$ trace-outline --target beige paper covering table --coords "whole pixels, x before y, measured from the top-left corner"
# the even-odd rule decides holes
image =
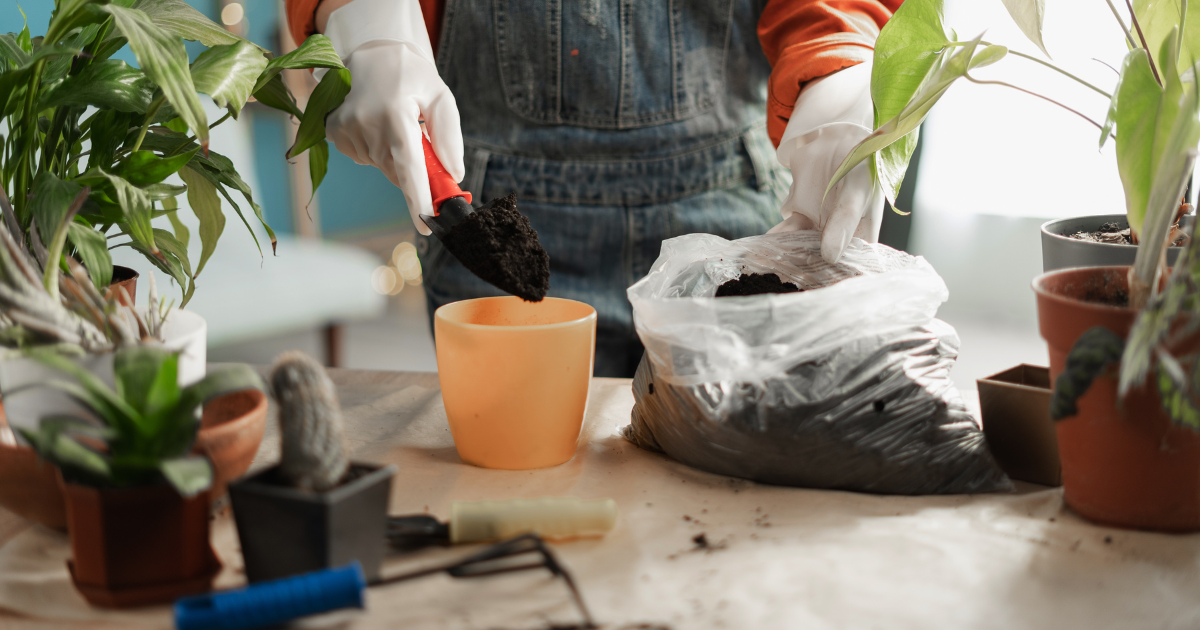
[[[1063,506],[1060,490],[1023,485],[1018,493],[1005,495],[890,497],[765,486],[696,471],[625,442],[617,432],[629,422],[632,396],[629,380],[595,379],[580,449],[572,461],[552,469],[518,472],[486,470],[462,464],[455,453],[440,399],[436,375],[333,370],[343,404],[354,458],[398,465],[390,506],[391,514],[429,512],[445,517],[450,501],[551,496],[614,497],[621,511],[616,529],[603,539],[554,544],[556,553],[574,575],[596,619],[607,629],[653,623],[675,628],[1200,628],[1200,535],[1169,535],[1104,528],[1082,521]],[[562,584],[543,571],[466,580],[441,576],[370,589],[367,611],[349,611],[310,618],[301,627],[352,629],[441,628],[537,629],[580,621]],[[34,527],[15,526],[0,518],[0,608],[0,628],[171,628],[167,606],[123,613],[91,610],[71,588],[63,562],[68,555],[65,537]],[[226,566],[217,586],[232,587],[244,582],[232,521],[227,513],[214,521],[214,542]],[[415,555],[389,558],[384,575],[466,554],[477,547],[426,550]],[[271,426],[255,466],[267,465],[278,458],[278,438]],[[698,550],[692,539],[703,532],[710,548]]]

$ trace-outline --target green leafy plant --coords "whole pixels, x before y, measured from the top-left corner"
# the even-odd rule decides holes
[[[1129,46],[1114,87],[1109,91],[1088,83],[1047,60],[975,38],[961,42],[943,25],[943,0],[906,0],[882,31],[876,45],[872,82],[876,130],[849,153],[828,186],[867,159],[890,200],[894,200],[915,144],[919,126],[934,105],[958,79],[1016,89],[1064,108],[1098,129],[1101,148],[1113,138],[1130,228],[1139,241],[1135,261],[1129,275],[1129,301],[1140,311],[1127,341],[1100,327],[1084,333],[1071,351],[1066,369],[1056,383],[1052,411],[1056,420],[1076,414],[1075,403],[1096,377],[1111,369],[1118,373],[1120,397],[1152,378],[1173,421],[1200,431],[1200,406],[1194,394],[1200,391],[1200,354],[1191,351],[1200,333],[1200,246],[1193,237],[1172,270],[1166,266],[1166,249],[1172,240],[1170,231],[1195,164],[1200,135],[1200,11],[1185,0],[1126,0],[1126,17],[1111,0],[1106,1]],[[971,72],[1010,56],[1031,60],[1089,89],[1109,103],[1106,120],[1096,121],[1065,104],[1005,82],[980,79]],[[1045,0],[1003,0],[1006,9],[1025,35],[1045,54],[1041,33]]]
[[[30,356],[67,376],[71,380],[52,380],[42,385],[65,392],[88,409],[96,418],[57,416],[42,418],[37,430],[22,430],[23,435],[40,455],[56,464],[70,481],[104,487],[124,487],[155,484],[165,481],[175,487],[182,496],[193,496],[212,485],[212,465],[203,457],[190,454],[199,426],[199,407],[216,396],[262,386],[260,377],[245,364],[212,368],[202,381],[181,389],[177,383],[178,354],[157,347],[135,346],[117,350],[112,357],[116,388],[110,388],[95,375],[69,359],[53,352],[36,351]]]
[[[71,254],[85,265],[96,288],[104,289],[112,279],[111,248],[131,246],[177,282],[185,305],[195,292],[195,280],[211,257],[224,228],[222,197],[251,231],[250,220],[232,195],[239,194],[275,244],[275,237],[251,191],[230,160],[209,148],[209,131],[231,117],[236,118],[250,98],[298,118],[300,125],[288,158],[308,150],[314,192],[325,176],[328,158],[323,121],[349,92],[350,76],[326,36],[312,35],[293,52],[276,57],[223,29],[181,0],[57,0],[44,37],[31,37],[30,30],[0,35],[0,118],[8,135],[0,135],[0,201],[11,199],[12,217],[5,217],[15,235],[39,259],[45,289],[55,296],[64,254]],[[303,112],[282,81],[283,69],[329,68]],[[187,255],[188,233],[175,216],[178,195],[185,194],[199,221],[201,256],[193,267]],[[206,94],[227,113],[210,124],[198,95]],[[183,40],[198,42],[207,48],[190,65]],[[135,54],[138,68],[110,57],[126,46]],[[174,232],[152,227],[152,219],[164,215],[171,216]],[[163,183],[177,173],[187,186]]]

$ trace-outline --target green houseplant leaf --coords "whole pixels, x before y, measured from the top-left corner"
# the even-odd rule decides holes
[[[1155,51],[1155,61],[1161,73],[1171,62],[1162,54],[1162,45],[1175,28],[1181,28],[1182,38],[1177,42],[1174,54],[1176,70],[1182,75],[1194,63],[1200,60],[1200,8],[1195,1],[1185,2],[1181,0],[1133,0],[1133,7],[1150,51]]]
[[[1125,342],[1122,338],[1104,327],[1094,327],[1084,332],[1076,342],[1068,354],[1065,369],[1056,380],[1050,407],[1051,418],[1057,421],[1076,415],[1078,411],[1076,404],[1078,399],[1086,393],[1095,379],[1120,361]]]
[[[93,283],[98,290],[103,291],[112,283],[113,265],[105,235],[94,228],[76,220],[69,225],[68,237],[70,242],[75,248]]]
[[[955,81],[964,76],[970,69],[993,62],[998,58],[995,52],[981,54],[979,60],[974,59],[981,37],[961,46],[943,50],[916,92],[900,113],[880,126],[849,153],[837,170],[827,187],[826,193],[853,168],[880,150],[900,140],[917,128],[931,109]]]
[[[180,171],[180,175],[188,187],[187,195],[189,204],[199,221],[199,234],[202,246],[201,255],[196,267],[196,275],[198,276],[211,256],[225,227],[226,219],[221,209],[221,203],[214,184],[194,171],[191,167],[186,167]]]
[[[114,4],[103,5],[102,9],[112,15],[115,26],[128,41],[142,69],[162,90],[167,102],[172,105],[180,117],[196,135],[202,145],[207,145],[209,132],[207,119],[192,82],[186,50],[178,36],[170,35],[157,26],[146,13],[135,9],[127,9]]]
[[[874,124],[876,128],[900,114],[915,94],[939,57],[939,53],[950,44],[943,25],[943,0],[910,0],[901,5],[882,30],[877,40],[871,80],[871,92],[874,105]],[[915,130],[876,153],[873,168],[892,207],[917,142],[919,130]]]
[[[328,37],[320,34],[315,34],[308,37],[296,50],[271,60],[258,79],[254,89],[255,94],[262,89],[268,82],[275,78],[285,69],[327,68],[334,69],[344,69],[345,67]]]
[[[185,498],[194,496],[212,485],[214,475],[212,466],[206,458],[196,456],[165,459],[160,462],[159,468],[164,478]]]
[[[131,153],[116,166],[116,173],[138,188],[143,188],[152,184],[158,184],[171,175],[176,173],[188,163],[200,148],[196,148],[167,158],[160,157],[150,151],[140,150]]]
[[[325,139],[326,135],[325,120],[329,113],[342,104],[351,87],[351,76],[349,71],[344,69],[335,69],[327,72],[310,97],[297,133],[295,142],[286,155],[290,158],[296,156]]]
[[[41,97],[39,104],[42,109],[65,106],[94,106],[101,109],[110,109],[126,112],[145,113],[153,98],[155,87],[141,70],[130,66],[123,61],[111,59],[93,63],[76,75],[69,77],[55,88]]]
[[[250,96],[256,81],[267,64],[267,59],[257,47],[244,40],[233,44],[211,48],[200,55],[192,65],[191,70],[193,81],[197,90],[210,95],[219,107],[228,107],[231,113],[236,117]]]
[[[1014,21],[1025,35],[1032,42],[1048,57],[1050,56],[1044,44],[1042,36],[1042,28],[1044,20],[1045,0],[1003,0],[1003,3]]]
[[[209,47],[234,44],[242,40],[205,16],[182,0],[137,0],[132,8],[143,12],[163,31],[184,39],[199,42]]]

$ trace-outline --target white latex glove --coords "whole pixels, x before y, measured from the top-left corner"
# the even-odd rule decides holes
[[[870,93],[871,62],[865,62],[811,82],[801,91],[777,151],[779,162],[793,173],[793,184],[781,210],[784,220],[768,233],[801,230],[818,230],[822,232],[821,255],[830,264],[837,262],[853,236],[869,242],[877,242],[882,216],[884,198],[880,186],[872,180],[868,165],[865,161],[852,170],[825,196],[825,191],[829,181],[851,149],[871,133],[873,126],[873,108]]]
[[[464,152],[459,113],[454,96],[439,76],[418,0],[355,0],[331,13],[324,32],[353,75],[352,88],[342,105],[332,112],[327,121],[327,135],[338,150],[359,164],[375,165],[402,191],[419,234],[427,235],[431,232],[419,215],[434,215],[421,138],[422,119],[437,157],[457,182],[465,178]]]

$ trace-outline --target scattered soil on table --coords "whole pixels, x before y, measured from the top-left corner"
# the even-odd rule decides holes
[[[442,241],[445,247],[473,274],[506,292],[530,302],[540,302],[549,290],[549,256],[541,245],[536,231],[532,229],[528,219],[517,211],[515,193],[502,198],[495,199],[470,214],[460,223],[451,228]]]
[[[798,292],[804,291],[792,283],[782,281],[777,274],[766,274],[750,273],[728,281],[719,286],[716,292],[716,297],[743,296],[766,294],[778,294]]]

